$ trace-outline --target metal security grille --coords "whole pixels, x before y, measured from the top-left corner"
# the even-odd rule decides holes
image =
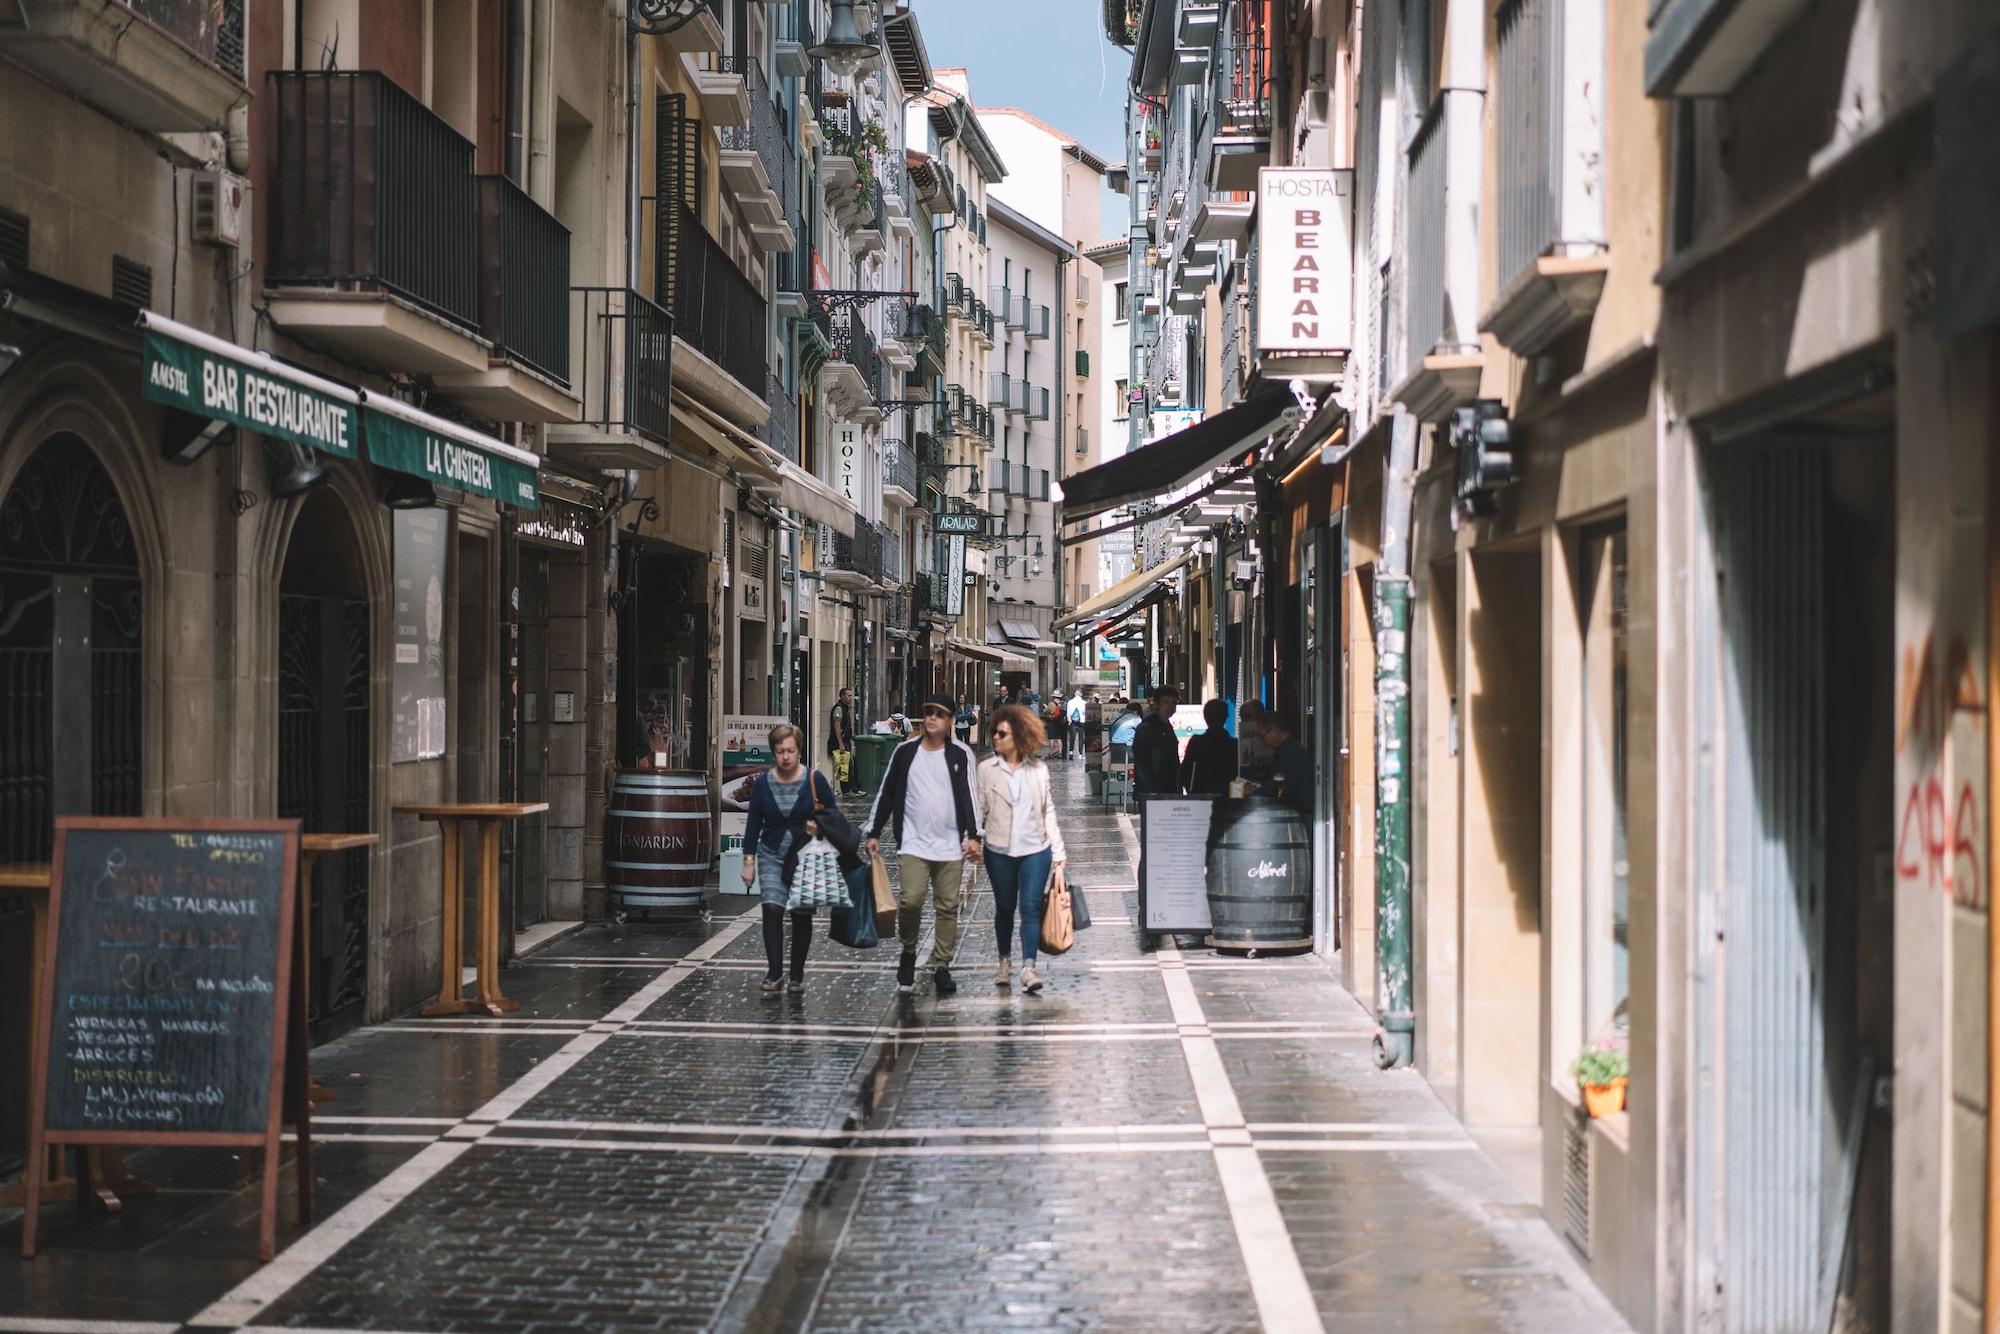
[[[1814,1323],[1825,1239],[1825,1152],[1829,1123],[1823,1007],[1825,853],[1824,454],[1812,445],[1767,445],[1716,451],[1712,457],[1721,609],[1720,646],[1724,878],[1719,888],[1717,957],[1722,1115],[1716,1145],[1718,1207],[1715,1279],[1724,1330],[1762,1333],[1806,1329]]]

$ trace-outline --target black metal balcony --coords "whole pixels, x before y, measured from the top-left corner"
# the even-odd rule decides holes
[[[270,76],[276,89],[276,166],[273,183],[270,285],[392,292],[470,328],[480,327],[479,234],[473,143],[381,72],[273,71]]]
[[[670,273],[675,332],[753,393],[766,386],[768,370],[767,302],[761,292],[683,203],[681,210],[677,251]]]
[[[797,172],[787,127],[773,98],[771,86],[759,60],[746,56],[719,59],[718,67],[743,76],[750,109],[747,125],[718,127],[720,146],[726,150],[749,150],[757,153],[773,190],[778,193],[783,204],[786,222],[797,222]]]
[[[621,288],[581,287],[571,290],[573,353],[571,362],[582,397],[582,424],[605,430],[630,431],[662,445],[669,441],[674,320],[665,309],[639,293]]]
[[[864,518],[856,518],[853,533],[836,533],[831,568],[879,581],[885,574],[884,532],[880,526]]]
[[[883,448],[883,478],[885,487],[896,487],[915,498],[919,492],[916,459],[913,451],[909,445],[895,440],[885,440]]]
[[[758,437],[788,460],[797,463],[800,457],[799,418],[797,402],[774,373],[767,376],[766,398],[771,410],[766,422],[757,432]]]
[[[484,335],[501,354],[523,363],[565,386],[570,382],[570,232],[506,176],[479,177],[481,257],[481,324]]]

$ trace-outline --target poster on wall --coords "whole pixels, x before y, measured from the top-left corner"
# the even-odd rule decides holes
[[[446,510],[430,508],[394,511],[393,534],[394,617],[393,714],[392,762],[409,762],[442,756],[446,746],[446,684],[444,646],[445,589],[448,519]]]

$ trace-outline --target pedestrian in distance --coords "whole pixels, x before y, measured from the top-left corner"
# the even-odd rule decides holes
[[[1237,742],[1227,731],[1228,707],[1227,701],[1217,698],[1206,702],[1202,708],[1207,730],[1190,740],[1181,768],[1180,782],[1183,790],[1190,795],[1211,795],[1226,796],[1237,771]]]
[[[1066,755],[1071,758],[1082,757],[1085,753],[1085,726],[1087,715],[1087,708],[1083,688],[1078,685],[1064,707],[1067,736]]]
[[[956,739],[961,743],[970,746],[972,729],[978,719],[978,712],[969,702],[967,695],[962,692],[958,695],[955,722]]]
[[[867,853],[876,856],[884,826],[892,826],[899,854],[898,937],[902,948],[896,973],[899,990],[907,993],[915,989],[916,957],[926,896],[936,901],[936,929],[931,961],[935,994],[941,999],[955,995],[957,986],[949,971],[957,945],[960,896],[966,865],[981,858],[980,819],[973,789],[974,753],[952,735],[957,706],[949,696],[932,696],[923,707],[921,733],[894,750],[867,825]]]
[[[1179,691],[1173,686],[1155,687],[1150,699],[1152,711],[1136,729],[1132,744],[1135,793],[1143,795],[1178,795],[1180,791],[1180,754],[1171,719],[1179,704]]]
[[[802,754],[804,739],[800,729],[788,723],[773,727],[767,737],[776,763],[755,778],[748,806],[741,878],[747,890],[753,887],[760,897],[767,975],[760,990],[774,996],[785,986],[784,934],[790,891],[783,870],[794,845],[818,831],[811,820],[816,808],[836,806],[837,798],[825,776],[804,766]],[[790,983],[792,994],[803,994],[805,966],[812,935],[812,911],[808,909],[790,912],[792,948]]]
[[[838,691],[837,700],[831,711],[828,739],[828,751],[842,795],[852,795],[858,790],[852,782],[852,769],[854,738],[853,723],[853,689],[843,687]]]
[[[996,986],[1010,985],[1011,941],[1018,908],[1022,965],[1019,982],[1024,993],[1038,994],[1044,985],[1034,969],[1039,945],[1044,894],[1053,872],[1065,865],[1066,855],[1054,808],[1049,771],[1039,756],[1046,738],[1039,720],[1030,709],[1014,706],[1001,710],[992,723],[993,751],[978,767],[979,814],[983,828],[984,862],[994,894],[997,949]]]

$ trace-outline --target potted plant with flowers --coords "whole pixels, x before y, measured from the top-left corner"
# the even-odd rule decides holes
[[[1629,1056],[1621,1043],[1599,1040],[1586,1047],[1573,1062],[1569,1072],[1577,1079],[1588,1114],[1593,1120],[1624,1109],[1629,1075]]]

